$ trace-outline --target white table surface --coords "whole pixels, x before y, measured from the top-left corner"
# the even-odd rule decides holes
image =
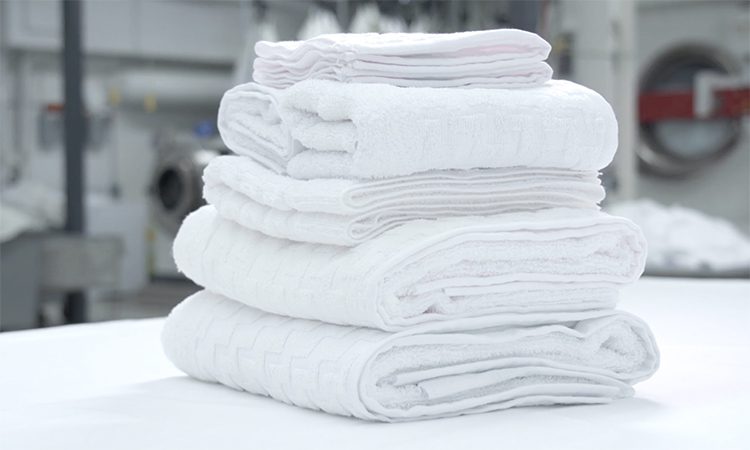
[[[158,337],[163,320],[123,321],[0,334],[0,449],[250,449],[302,448],[349,449],[524,449],[529,448],[580,449],[713,449],[750,449],[750,281],[644,279],[624,291],[621,308],[638,314],[651,324],[662,352],[662,367],[653,378],[636,386],[636,397],[607,405],[521,408],[472,416],[399,424],[370,423],[297,408],[265,398],[191,380],[172,367],[162,354]]]

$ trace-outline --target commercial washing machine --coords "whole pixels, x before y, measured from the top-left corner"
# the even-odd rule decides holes
[[[638,113],[641,141],[636,149],[639,161],[638,196],[652,198],[663,204],[680,204],[729,220],[746,232],[750,231],[750,118],[750,1],[638,1],[637,16],[637,58],[639,73]]]

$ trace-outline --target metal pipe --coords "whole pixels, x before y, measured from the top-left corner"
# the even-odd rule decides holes
[[[638,176],[636,147],[640,145],[639,137],[637,98],[638,94],[637,83],[637,63],[636,59],[637,43],[637,0],[627,0],[617,2],[612,5],[616,8],[617,26],[617,50],[615,56],[615,110],[619,124],[619,146],[615,159],[617,178],[619,187],[618,193],[621,200],[634,200],[637,195]]]
[[[84,149],[86,132],[82,94],[82,86],[81,13],[81,2],[77,0],[62,0],[63,22],[63,44],[64,114],[65,170],[66,212],[65,232],[74,235],[83,235],[85,231],[84,189],[85,185]],[[80,291],[68,293],[65,301],[64,312],[68,321],[72,323],[85,322],[87,317],[85,292]]]

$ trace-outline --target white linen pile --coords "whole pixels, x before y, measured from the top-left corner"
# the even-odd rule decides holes
[[[163,334],[164,351],[175,365],[195,378],[271,397],[295,405],[368,420],[395,421],[442,417],[532,405],[604,403],[633,394],[633,384],[649,377],[659,366],[659,353],[648,326],[637,317],[615,310],[619,287],[637,280],[644,268],[647,244],[633,222],[598,211],[604,192],[597,172],[612,160],[617,144],[617,125],[610,105],[598,94],[574,83],[548,80],[549,76],[527,76],[543,65],[550,47],[538,36],[512,29],[447,35],[334,35],[293,43],[258,43],[254,82],[227,91],[219,108],[219,130],[227,146],[237,154],[215,158],[204,171],[204,196],[209,204],[188,215],[175,239],[173,251],[178,270],[206,289],[181,302],[168,317]]]
[[[372,180],[340,179],[322,179],[302,180],[274,173],[250,158],[230,155],[219,157],[210,162],[204,173],[204,195],[206,200],[217,208],[219,214],[243,225],[271,236],[299,241],[352,246],[373,238],[384,232],[413,220],[439,217],[496,215],[500,213],[562,207],[595,210],[605,194],[596,171],[543,168],[516,167],[470,171],[430,171],[412,175]]]
[[[597,404],[632,395],[631,384],[651,376],[658,363],[653,337],[643,322],[628,313],[596,310],[574,313],[560,313],[553,318],[531,313],[433,323],[395,333],[362,327],[342,326],[266,313],[202,290],[177,306],[166,323],[162,338],[167,354],[176,365],[197,379],[222,383],[232,388],[271,396],[284,402],[337,414],[382,421],[440,417],[510,408],[515,406],[562,404]]]
[[[287,42],[259,42],[255,47],[256,56],[253,78],[259,83],[271,87],[283,88],[308,79],[321,79],[357,83],[379,83],[405,87],[452,87],[473,86],[496,87],[517,87],[541,84],[550,79],[553,70],[544,62],[552,48],[546,41],[535,34],[518,30],[502,29],[447,34],[395,33],[327,34],[303,41]]]
[[[595,211],[561,209],[483,217],[461,217],[411,222],[352,248],[274,238],[219,216],[209,204],[188,216],[174,241],[174,257],[177,265],[189,278],[212,291],[265,311],[288,316],[391,330],[399,329],[423,322],[507,312],[559,312],[614,307],[618,286],[635,281],[644,269],[645,242],[639,229],[630,221]]]
[[[502,168],[522,166],[584,170],[599,170],[611,162],[617,147],[617,123],[611,107],[597,92],[571,82],[554,80],[529,89],[459,89],[403,88],[381,84],[348,84],[308,79],[282,91],[251,83],[236,86],[224,95],[219,110],[218,127],[227,146],[236,153],[254,158],[277,173],[285,173],[295,178],[383,178],[443,169]]]

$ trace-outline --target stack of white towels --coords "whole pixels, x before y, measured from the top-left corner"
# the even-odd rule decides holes
[[[610,105],[597,93],[570,82],[550,80],[549,44],[536,35],[514,29],[450,34],[327,35],[301,42],[257,43],[254,80],[226,92],[217,118],[223,140],[237,154],[213,159],[204,173],[206,205],[186,218],[173,246],[178,269],[206,289],[178,304],[167,320],[163,334],[164,350],[173,363],[191,376],[309,408],[371,420],[394,421],[450,416],[530,405],[606,403],[633,394],[633,384],[652,375],[658,366],[658,350],[648,326],[635,316],[614,309],[620,286],[635,281],[643,271],[646,248],[641,231],[629,220],[600,213],[598,203],[605,197],[597,172],[611,161],[617,145],[617,124]]]

